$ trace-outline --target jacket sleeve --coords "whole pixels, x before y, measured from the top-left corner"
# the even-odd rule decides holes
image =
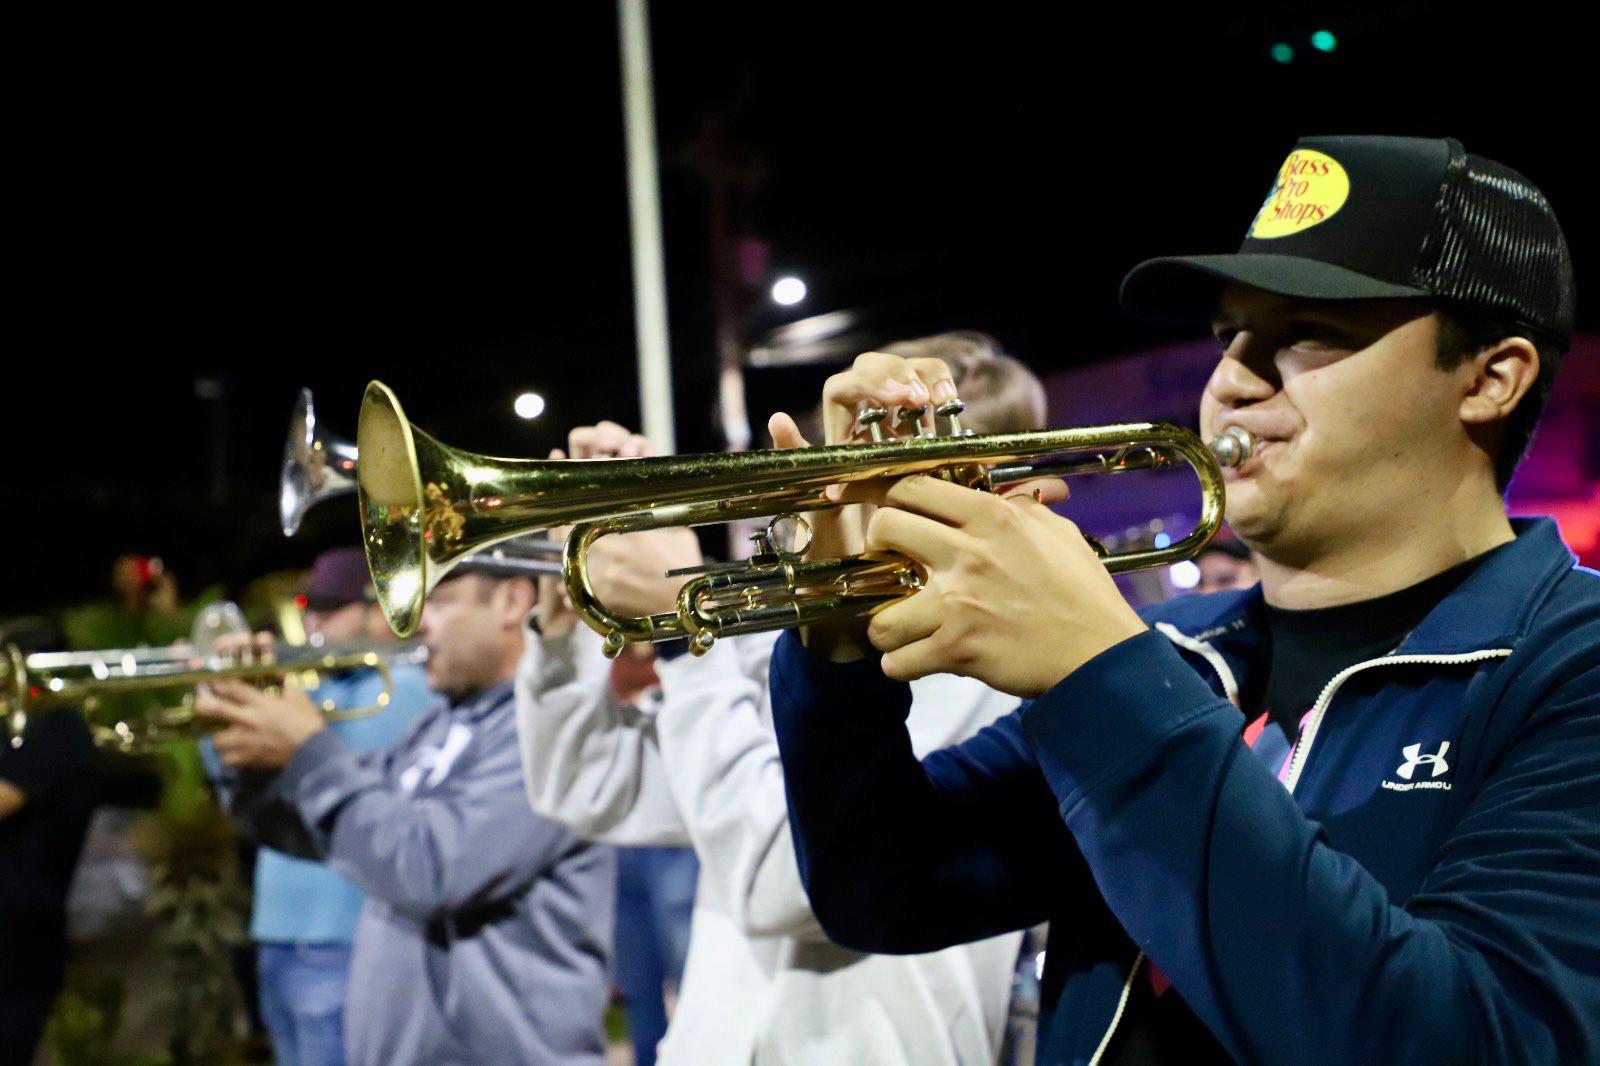
[[[1104,896],[1119,921],[1238,1059],[1271,1062],[1593,1062],[1600,1053],[1600,995],[1596,930],[1600,928],[1600,675],[1600,666],[1574,676],[1542,701],[1467,808],[1419,892],[1400,907],[1358,862],[1328,845],[1324,834],[1240,739],[1242,716],[1210,691],[1159,634],[1147,633],[1118,644],[1067,678],[1023,713],[1023,729]]]
[[[316,841],[303,823],[292,801],[280,784],[280,774],[258,769],[228,767],[223,765],[210,738],[202,738],[197,745],[204,768],[215,792],[218,803],[229,815],[242,836],[259,844],[298,858],[314,861],[323,860]]]
[[[385,771],[389,754],[351,751],[331,729],[316,734],[294,754],[276,784],[288,793],[327,864],[370,894],[406,911],[426,915],[454,912],[519,895],[579,843],[567,830],[529,811],[510,716],[483,722],[441,786],[414,796]]]
[[[322,862],[322,837],[308,828],[280,774],[268,770],[224,767],[210,739],[204,737],[197,746],[206,772],[216,792],[219,804],[230,814],[241,834],[259,843],[298,858]],[[328,728],[350,747],[375,753],[367,760],[379,768],[387,766],[387,749],[411,731],[419,713],[437,700],[426,687],[424,671],[414,666],[403,665],[393,668],[394,689],[390,705],[375,715],[331,723]],[[343,710],[370,705],[382,688],[375,671],[334,682],[314,695],[332,696]]]
[[[689,837],[666,782],[652,709],[621,702],[610,693],[609,662],[603,655],[600,637],[582,625],[559,638],[544,638],[530,623],[525,636],[525,651],[515,679],[517,736],[528,802],[536,813],[568,827],[586,839],[621,845],[682,845]]]
[[[791,632],[778,641],[772,664],[772,712],[780,749],[798,869],[815,913],[832,940],[859,951],[918,954],[1037,924],[1090,888],[1082,859],[1057,815],[1053,799],[1021,735],[1014,713],[961,744],[917,760],[906,726],[911,700],[910,687],[885,679],[876,658],[845,665],[830,663],[806,651]]]
[[[768,663],[775,634],[730,637],[717,642],[701,657],[685,655],[657,664],[663,693],[656,721],[667,778],[701,864],[702,882],[727,903],[736,922],[747,935],[826,939],[813,914],[800,881],[792,839],[778,747],[768,720]]]

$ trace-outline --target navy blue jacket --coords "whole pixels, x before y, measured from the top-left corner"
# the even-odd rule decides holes
[[[1349,667],[1322,691],[1280,779],[1241,739],[1245,719],[1229,699],[1265,664],[1260,590],[1177,600],[1146,612],[1155,629],[1109,649],[1034,702],[961,745],[915,760],[904,726],[910,691],[883,677],[876,662],[828,664],[785,635],[772,664],[773,708],[802,876],[821,924],[841,945],[870,952],[922,952],[1050,920],[1038,1062],[1091,1063],[1109,1042],[1133,982],[1152,960],[1228,1051],[1243,1062],[1600,1062],[1600,574],[1578,567],[1550,521],[1516,522],[1518,538],[1494,553],[1387,657]]]

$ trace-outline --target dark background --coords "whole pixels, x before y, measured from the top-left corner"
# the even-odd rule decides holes
[[[0,616],[102,594],[112,558],[123,550],[162,554],[188,589],[306,563],[318,548],[356,540],[354,503],[319,507],[294,542],[277,533],[274,482],[294,392],[310,385],[327,428],[352,438],[361,386],[375,376],[393,385],[412,419],[449,444],[506,455],[541,455],[581,421],[638,421],[616,18],[613,6],[593,0],[510,21],[438,11],[422,18],[286,13],[71,17],[15,41],[34,67],[14,105],[21,116],[12,209],[22,235],[4,433],[9,502]],[[1593,88],[1585,25],[1551,5],[1501,5],[1493,19],[1437,4],[1260,3],[1096,8],[989,3],[936,15],[928,4],[716,5],[655,2],[652,26],[679,450],[716,449],[709,190],[724,181],[734,228],[766,243],[772,276],[792,269],[812,286],[807,303],[789,313],[747,292],[746,341],[789,318],[845,307],[865,309],[884,339],[964,326],[990,330],[1039,371],[1057,370],[1182,335],[1125,320],[1114,301],[1122,273],[1148,255],[1233,248],[1297,135],[1348,132],[1450,135],[1523,171],[1544,189],[1565,223],[1582,287],[1598,254]],[[750,371],[751,415],[813,403],[824,368]],[[532,424],[513,417],[510,398],[528,388],[544,393],[550,408]],[[1308,34],[1324,26],[1339,35],[1334,54],[1313,52]],[[1278,65],[1267,54],[1276,40],[1295,45],[1296,62]],[[1590,305],[1580,299],[1580,326],[1595,329]]]

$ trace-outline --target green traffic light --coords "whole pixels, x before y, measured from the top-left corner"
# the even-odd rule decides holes
[[[1294,50],[1289,44],[1280,42],[1272,46],[1270,52],[1272,58],[1277,62],[1281,64],[1287,64],[1292,62],[1294,58]]]
[[[1332,53],[1337,47],[1337,37],[1329,30],[1319,30],[1311,35],[1311,43],[1316,49],[1325,53]]]

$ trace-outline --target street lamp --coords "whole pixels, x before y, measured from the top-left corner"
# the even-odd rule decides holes
[[[546,401],[541,394],[534,392],[524,392],[517,396],[513,405],[516,415],[525,420],[534,420],[542,414],[546,406]]]
[[[775,281],[771,289],[771,298],[778,304],[784,306],[792,306],[804,300],[807,294],[807,288],[805,284],[800,278],[792,276],[785,276]]]

